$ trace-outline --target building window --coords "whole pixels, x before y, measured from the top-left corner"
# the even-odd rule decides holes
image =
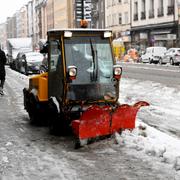
[[[119,13],[119,24],[122,24],[122,15],[123,14]]]
[[[116,0],[112,0],[112,5],[113,7],[116,3]]]
[[[163,5],[164,7],[163,2],[163,0],[159,0],[159,4],[158,13],[158,17],[160,17],[164,15],[164,11],[162,10],[164,10]]]
[[[141,17],[142,21],[144,19],[146,19],[146,13],[145,9],[146,5],[145,4],[145,0],[142,0],[142,8]]]
[[[119,3],[122,3],[122,0],[118,0]]]
[[[128,24],[129,23],[128,12],[125,12],[124,15],[125,24]]]
[[[149,18],[154,18],[154,0],[150,0],[150,7],[149,14]]]
[[[117,23],[117,16],[114,12],[114,14],[112,14],[112,24],[114,27]]]
[[[134,21],[137,21],[138,19],[138,4],[137,0],[134,4]]]
[[[170,15],[174,14],[174,0],[168,0],[168,4],[167,15]]]

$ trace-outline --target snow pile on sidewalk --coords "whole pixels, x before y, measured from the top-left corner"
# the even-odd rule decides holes
[[[156,157],[160,159],[160,161],[171,165],[176,171],[180,171],[180,140],[179,140],[149,126],[141,122],[137,122],[136,128],[132,131],[127,130],[125,131],[120,135],[116,132],[115,137],[116,143],[120,145],[120,146],[124,146],[129,148],[134,149],[137,151],[142,151],[145,155]]]

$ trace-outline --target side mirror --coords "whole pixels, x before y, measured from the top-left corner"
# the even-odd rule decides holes
[[[119,65],[114,65],[113,68],[113,76],[116,80],[120,80],[122,73],[122,67]]]
[[[68,70],[67,75],[69,80],[75,80],[77,75],[77,67],[75,66],[68,66]]]

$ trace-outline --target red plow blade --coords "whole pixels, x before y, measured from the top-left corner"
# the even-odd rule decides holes
[[[141,102],[138,102],[132,106],[125,104],[118,107],[112,115],[112,121],[111,134],[115,132],[117,132],[124,129],[134,129],[135,127],[135,122],[137,113],[139,109],[143,106],[149,106],[149,103],[143,101],[139,101]]]
[[[95,105],[88,108],[82,115],[79,120],[76,120],[72,121],[72,128],[76,137],[78,137],[80,140],[92,138],[109,135],[115,133],[113,132],[119,131],[125,129],[131,129],[135,128],[135,123],[136,115],[140,107],[149,105],[147,102],[141,101],[131,106],[126,104],[118,106],[115,110],[112,110],[110,106],[106,106],[102,107],[98,106]]]

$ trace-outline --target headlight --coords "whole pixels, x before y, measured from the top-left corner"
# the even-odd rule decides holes
[[[71,36],[72,38],[72,32],[70,31],[65,31],[64,33],[64,37],[70,38]]]
[[[112,37],[112,32],[106,31],[108,32],[104,32],[104,38],[107,38]]]
[[[118,80],[120,80],[122,73],[122,67],[119,65],[114,65],[113,68],[113,77]]]
[[[68,76],[70,80],[75,80],[77,75],[77,67],[75,66],[68,66]]]

